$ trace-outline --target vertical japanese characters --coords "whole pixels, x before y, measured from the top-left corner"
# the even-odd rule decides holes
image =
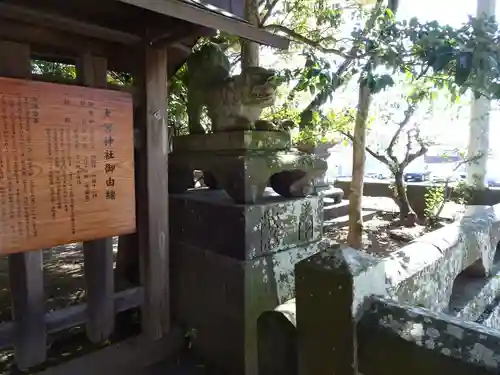
[[[35,181],[31,178],[34,174],[33,165],[33,146],[31,136],[31,125],[39,123],[39,107],[38,98],[7,94],[1,93],[0,98],[0,139],[1,150],[0,159],[0,218],[18,238],[38,237],[35,186]]]
[[[76,202],[88,202],[99,198],[99,190],[103,190],[102,197],[108,200],[116,200],[115,177],[115,138],[112,119],[112,111],[107,108],[99,108],[93,101],[61,98],[64,116],[60,121],[44,125],[44,139],[47,170],[47,181],[50,205],[50,217],[54,221],[69,219],[72,234],[77,234]],[[32,126],[39,126],[40,118],[39,98],[18,95],[0,94],[0,135],[2,152],[0,158],[0,217],[3,223],[8,222],[11,230],[20,238],[37,237],[36,180],[34,177],[33,144],[31,137]],[[104,191],[98,184],[98,175],[104,175]],[[96,146],[97,134],[102,134],[102,145]],[[102,166],[103,170],[99,170],[98,164]]]
[[[131,96],[114,91],[12,79],[0,77],[0,255],[50,246],[132,232],[135,228],[135,208],[134,193],[132,104]]]
[[[109,109],[105,109],[105,123],[103,124],[104,134],[104,144],[105,148],[104,153],[104,161],[105,159],[104,169],[106,176],[106,199],[111,200],[115,200],[116,198],[115,182],[114,173],[116,166],[114,162],[115,156],[115,152],[114,145],[115,139],[113,135],[113,124],[111,118],[112,113]]]

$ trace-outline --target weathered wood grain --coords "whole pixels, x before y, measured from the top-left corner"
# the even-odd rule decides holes
[[[23,370],[44,362],[46,358],[46,330],[44,318],[44,294],[43,275],[42,254],[40,250],[24,253],[14,254],[8,257],[9,269],[9,289],[11,297],[12,317],[14,329],[13,342],[15,353],[15,360],[18,367]],[[0,41],[0,75],[12,77],[22,77],[29,78],[31,74],[30,67],[30,50],[29,45]],[[0,155],[4,161],[5,148]],[[1,228],[2,234],[10,228]],[[3,141],[0,146],[4,146]]]
[[[141,131],[146,132],[146,150],[141,151],[146,159],[147,171],[147,178],[140,190],[144,195],[140,198],[147,209],[141,212],[141,228],[139,228],[139,255],[141,267],[141,277],[145,290],[145,297],[142,309],[142,327],[145,334],[154,339],[160,338],[170,330],[170,292],[169,269],[169,221],[168,198],[168,154],[169,150],[168,131],[166,120],[167,76],[167,49],[146,48],[146,75],[145,80],[147,108],[147,127]]]
[[[84,264],[86,289],[86,293],[88,306],[88,322],[86,326],[86,333],[90,341],[96,343],[108,340],[114,329],[115,316],[113,299],[114,287],[113,262],[113,248],[112,237],[111,237],[85,242],[83,242]],[[83,85],[91,87],[105,88],[107,85],[107,63],[105,58],[96,57],[89,54],[84,54],[81,58],[77,68],[78,77]]]
[[[3,146],[0,161],[0,254],[6,254],[126,233],[135,232],[135,206],[132,107],[132,99],[129,93],[16,79],[0,78],[0,141]]]

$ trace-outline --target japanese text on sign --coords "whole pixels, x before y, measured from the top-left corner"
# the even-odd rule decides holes
[[[0,78],[0,172],[0,254],[16,252],[52,246],[65,243],[134,232],[135,228],[135,199],[134,194],[132,104],[130,95],[111,91],[4,78]]]

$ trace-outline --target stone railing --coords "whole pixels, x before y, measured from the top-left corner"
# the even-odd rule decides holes
[[[470,206],[462,219],[455,224],[444,227],[420,238],[383,259],[376,259],[353,249],[336,246],[301,261],[296,267],[296,299],[260,316],[258,321],[259,375],[299,374],[303,375],[344,374],[360,373],[367,375],[444,373],[465,374],[498,374],[500,370],[500,293],[500,256],[496,252],[500,239],[500,206]]]

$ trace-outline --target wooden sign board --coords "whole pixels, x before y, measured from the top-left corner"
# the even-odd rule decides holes
[[[135,232],[135,206],[133,140],[133,108],[131,95],[122,92],[6,78],[0,79],[0,254],[20,252],[80,241],[96,239]]]

